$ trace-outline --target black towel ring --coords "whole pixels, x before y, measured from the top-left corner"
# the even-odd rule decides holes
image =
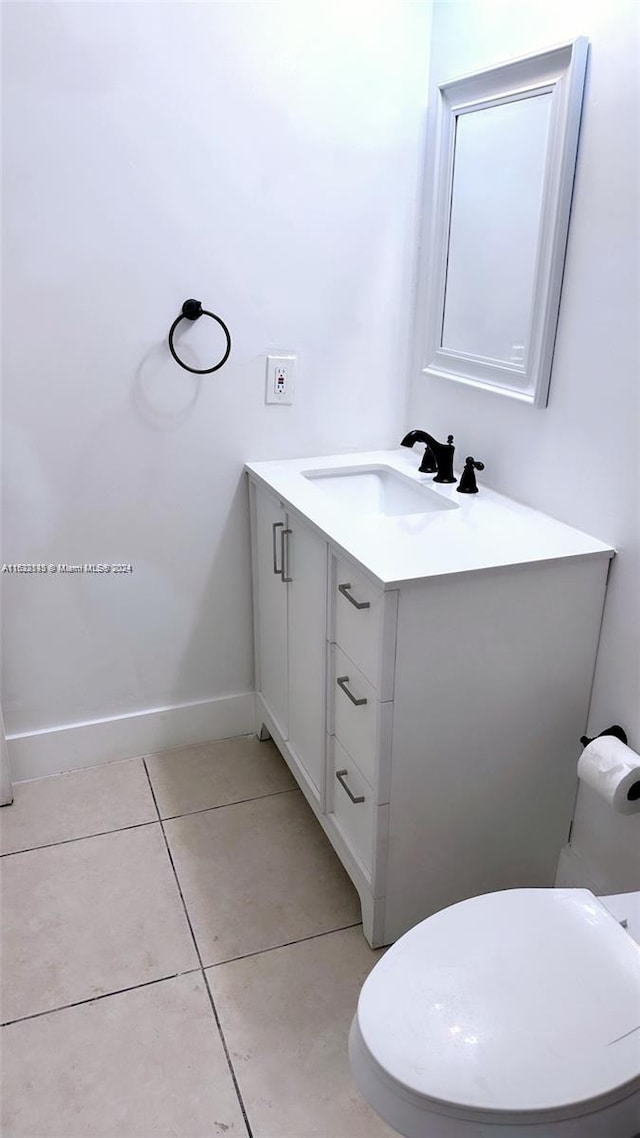
[[[171,325],[168,340],[170,350],[173,357],[182,368],[196,374],[206,374],[214,372],[223,366],[228,359],[231,349],[231,339],[229,331],[226,325],[220,317],[213,313],[203,309],[200,301],[193,299],[188,299],[183,303],[181,313]],[[173,337],[176,327],[183,318],[194,322],[202,315],[209,316],[221,326],[226,338],[226,349],[220,361],[212,367],[200,369],[189,366],[178,357],[173,345]]]

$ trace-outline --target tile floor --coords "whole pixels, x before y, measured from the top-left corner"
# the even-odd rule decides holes
[[[392,1132],[367,1107],[349,1076],[346,1037],[361,984],[380,954],[369,949],[362,935],[356,893],[274,745],[249,737],[150,756],[17,785],[14,805],[0,810],[2,951],[0,977],[1,1138],[329,1138],[392,1138]]]

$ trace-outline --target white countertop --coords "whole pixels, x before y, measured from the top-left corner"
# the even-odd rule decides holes
[[[246,464],[250,477],[272,490],[285,505],[299,513],[334,545],[388,588],[426,578],[571,558],[614,556],[612,547],[573,528],[488,489],[478,475],[479,494],[459,494],[454,484],[434,484],[432,474],[419,474],[420,452],[402,448],[398,450],[365,452]],[[451,502],[458,508],[430,513],[395,516],[359,515],[336,504],[319,483],[305,478],[303,472],[381,464],[403,474]]]

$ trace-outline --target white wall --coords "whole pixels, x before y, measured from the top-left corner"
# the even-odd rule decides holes
[[[4,559],[8,562],[132,562],[132,576],[4,576],[4,711],[17,778],[205,737],[251,730],[252,675],[247,504],[242,464],[253,459],[396,445],[403,419],[420,141],[423,134],[429,46],[430,4],[312,3],[4,3],[5,227],[4,395],[5,463]],[[222,314],[232,330],[233,354],[224,370],[200,380],[177,368],[165,347],[169,324],[190,295]],[[264,406],[264,353],[280,348],[299,352],[297,398],[291,409]],[[218,351],[211,327],[191,329],[205,361]],[[107,719],[101,727],[73,725]]]
[[[441,437],[455,433],[458,456],[471,454],[487,463],[482,482],[613,544],[619,550],[611,572],[589,723],[590,734],[619,721],[627,730],[633,747],[640,751],[640,521],[638,509],[640,482],[638,287],[639,212],[640,8],[634,0],[565,0],[561,4],[544,0],[475,0],[463,3],[453,1],[434,7],[430,79],[433,84],[582,35],[590,37],[591,47],[562,301],[548,409],[538,411],[510,399],[414,373],[407,426],[424,428]],[[640,888],[640,817],[616,817],[588,788],[580,788],[572,841],[601,888]]]

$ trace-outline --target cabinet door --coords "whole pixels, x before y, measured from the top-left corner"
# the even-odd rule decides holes
[[[287,587],[283,579],[282,564],[284,540],[282,534],[286,524],[286,517],[278,499],[260,486],[255,486],[256,524],[256,558],[258,602],[255,625],[256,629],[257,682],[259,691],[283,739],[288,739],[288,715],[289,711],[287,649]]]
[[[290,579],[288,586],[289,646],[289,745],[311,783],[318,802],[324,809],[325,766],[326,630],[327,544],[314,531],[296,518],[288,518],[286,574]]]

